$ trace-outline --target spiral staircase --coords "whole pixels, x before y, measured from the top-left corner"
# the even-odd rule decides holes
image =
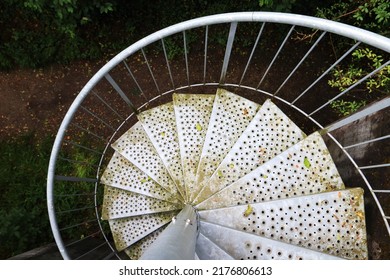
[[[388,65],[389,60],[344,91],[325,96],[322,80],[362,43],[389,53],[390,40],[363,30],[326,20],[290,14],[253,12],[217,15],[193,20],[163,29],[137,42],[108,62],[84,87],[69,110],[60,128],[54,145],[48,173],[48,208],[54,236],[63,258],[140,259],[361,259],[374,258],[389,239],[388,208],[383,202],[388,200],[387,174],[381,179],[365,172],[387,170],[389,163],[372,163],[372,154],[357,158],[355,148],[370,149],[386,147],[388,125],[384,120],[380,135],[373,134],[357,143],[349,143],[344,131],[359,131],[367,118],[389,114],[390,99],[385,97],[344,118],[332,120],[330,104]],[[319,48],[328,33],[352,40],[351,47],[327,66],[312,62],[310,54]],[[285,70],[282,53],[291,56],[290,47],[294,32],[301,35],[303,29],[319,36],[303,52],[297,51],[295,68]],[[234,46],[240,37],[241,26],[257,24],[259,28],[247,53]],[[183,59],[170,58],[167,49],[168,38],[179,38],[183,45]],[[213,27],[216,33],[227,30],[223,52],[211,47],[211,34]],[[76,168],[61,171],[61,161],[71,162]],[[276,25],[286,31],[286,35],[272,37]],[[159,49],[163,59],[150,59],[154,49]],[[188,39],[194,32],[203,38],[190,43]],[[293,91],[300,85],[298,92],[283,92],[287,83],[292,83],[289,89]],[[267,64],[255,64],[262,53]],[[235,59],[246,57],[245,63],[234,64]],[[267,45],[275,43],[276,47],[257,51]],[[308,85],[300,86],[309,77],[314,77]],[[306,66],[310,71],[298,71]],[[231,69],[230,65],[242,65]],[[74,249],[81,246],[83,252]]]

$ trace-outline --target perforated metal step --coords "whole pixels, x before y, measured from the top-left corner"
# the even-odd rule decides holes
[[[363,194],[363,190],[358,188],[304,196],[261,203],[251,204],[199,212],[201,219],[208,222],[213,223],[269,238],[348,259],[367,259],[367,241],[365,227],[365,220]],[[234,242],[234,238],[229,241]]]
[[[195,187],[196,173],[209,122],[212,109],[215,97],[215,95],[197,94],[174,94],[173,99],[176,121],[181,157],[181,161],[183,169],[184,181],[187,194],[193,193]]]
[[[173,104],[172,102],[150,109],[139,114],[138,118],[142,124],[150,140],[157,151],[163,163],[164,164],[182,197],[185,199],[186,197],[183,173],[183,171],[181,163],[180,150],[177,131],[175,114]]]
[[[170,212],[153,214],[130,217],[126,218],[109,220],[109,223],[114,240],[117,251],[121,251],[130,246],[136,242],[146,237],[150,240],[154,237],[149,235],[154,232],[171,221],[171,219],[179,212]]]
[[[179,204],[174,204],[166,201],[157,199],[139,194],[108,186],[105,186],[103,206],[102,213],[102,219],[107,220],[140,215],[154,213],[165,212],[179,209],[183,206]]]
[[[218,246],[225,249],[227,256],[232,256],[236,259],[241,260],[269,260],[273,259],[278,260],[302,260],[309,259],[314,260],[318,259],[322,260],[331,259],[341,259],[341,258],[327,254],[293,245],[237,230],[205,222],[201,222],[201,233]],[[211,253],[207,256],[211,259],[225,259],[220,255],[214,255]]]
[[[159,185],[143,172],[122,156],[119,153],[115,152],[110,161],[103,174],[101,178],[101,183],[110,186],[152,197],[156,199],[168,201],[177,204],[179,203],[178,199],[169,192],[163,188]]]
[[[140,240],[130,246],[123,251],[133,260],[138,260],[149,246],[151,245],[162,232],[166,227],[168,225],[164,225]]]
[[[193,203],[197,204],[209,197],[213,194],[229,185],[253,170],[300,141],[306,136],[278,107],[269,100],[267,100],[260,109],[214,173],[209,180]]]
[[[228,91],[222,89],[218,89],[216,95],[210,120],[197,172],[196,183],[196,188],[190,197],[190,201],[193,201],[203,187],[203,185],[207,180],[214,173],[218,166],[245,129],[253,118],[258,110],[260,106],[253,102]]]
[[[169,192],[174,196],[177,195],[177,187],[171,178],[162,161],[140,122],[138,122],[133,126],[116,141],[112,144],[112,148],[123,156],[153,180]],[[184,200],[181,196],[177,196],[178,199],[184,201]]]
[[[341,189],[344,189],[344,185],[325,144],[320,134],[316,132],[311,135],[289,149],[275,157],[224,189],[211,196],[196,207],[199,209],[211,209],[236,205],[260,202],[310,194]]]

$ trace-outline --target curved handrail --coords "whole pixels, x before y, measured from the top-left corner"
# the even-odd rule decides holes
[[[80,105],[92,90],[97,83],[102,79],[116,66],[133,54],[145,47],[157,41],[174,34],[191,29],[199,27],[225,23],[240,22],[260,22],[286,24],[316,29],[340,35],[341,36],[362,42],[382,50],[386,52],[390,52],[390,39],[380,35],[348,25],[324,19],[307,16],[293,14],[266,12],[240,12],[215,15],[198,18],[179,23],[155,32],[131,45],[119,53],[106,64],[90,79],[77,96],[67,112],[60,126],[54,142],[52,151],[49,163],[47,181],[47,198],[49,217],[55,240],[64,259],[68,259],[69,257],[65,249],[63,241],[59,232],[54,207],[53,189],[54,187],[56,164],[65,133]]]

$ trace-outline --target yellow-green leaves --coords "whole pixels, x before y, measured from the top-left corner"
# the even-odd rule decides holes
[[[196,123],[196,127],[195,125],[197,131],[202,131],[202,126],[198,123]]]
[[[307,157],[305,157],[304,160],[304,166],[309,169],[311,166],[311,164]]]
[[[253,212],[253,208],[249,203],[247,207],[247,208],[244,213],[243,213],[245,217],[247,217]]]

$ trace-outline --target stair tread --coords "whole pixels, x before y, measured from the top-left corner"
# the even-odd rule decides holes
[[[177,131],[175,114],[173,105],[173,101],[168,103],[158,106],[143,112],[137,116],[145,130],[149,138],[156,150],[183,198],[187,197],[186,196],[184,182],[183,171],[181,163],[180,150]]]
[[[159,213],[130,217],[126,218],[109,220],[109,223],[113,237],[116,248],[119,252],[127,248],[136,242],[148,236],[155,231],[170,222],[177,213],[177,211],[172,211],[170,212]]]
[[[245,130],[218,167],[198,196],[193,203],[196,204],[211,196],[214,193],[224,188],[255,169],[274,157],[300,141],[307,136],[270,100],[267,100],[261,107]]]
[[[151,245],[162,232],[166,227],[167,226],[166,224],[152,232],[140,240],[133,244],[128,247],[128,248],[124,249],[124,252],[128,255],[130,259],[134,260],[138,260],[149,246]]]
[[[187,195],[187,199],[189,199],[188,194],[192,193],[195,185],[196,174],[199,161],[207,130],[215,97],[215,94],[173,94],[173,101],[176,119],[177,130],[181,156],[181,162],[183,169],[184,181]]]
[[[201,233],[218,246],[223,248],[229,256],[233,256],[235,259],[248,260],[268,260],[272,259],[281,260],[303,260],[308,259],[312,260],[317,259],[343,259],[341,258],[313,250],[282,242],[263,237],[249,233],[205,222],[201,222]]]
[[[277,156],[273,158],[227,187],[216,193],[197,205],[197,209],[211,209],[243,204],[253,203],[284,198],[311,194],[341,189],[344,189],[344,185],[335,165],[323,140],[319,133],[315,132]]]
[[[190,200],[191,202],[196,197],[206,181],[215,171],[222,160],[226,155],[253,118],[258,110],[260,105],[233,93],[222,89],[218,89],[216,95],[204,144],[201,155],[197,172],[196,183],[196,188],[191,195]]]
[[[148,176],[129,161],[118,153],[115,152],[105,170],[101,178],[101,183],[109,186],[114,187],[148,196],[158,199],[168,201],[174,203],[179,203],[176,197],[166,190],[159,185]]]
[[[365,222],[363,190],[359,188],[354,188],[304,196],[252,204],[236,206],[218,209],[199,211],[201,220],[255,234],[272,239],[286,242],[295,245],[348,259],[367,259],[367,240],[365,228]]]
[[[104,193],[104,197],[102,211],[102,219],[106,220],[110,219],[114,219],[140,215],[154,213],[165,212],[174,210],[182,208],[180,204],[174,204],[163,200],[155,199],[155,198],[127,191],[118,188],[107,186],[105,186]]]
[[[196,251],[196,253],[201,260],[233,260],[235,259],[226,252],[201,233],[200,233],[197,240]]]
[[[112,148],[123,156],[153,180],[165,189],[174,195],[177,193],[177,188],[171,177],[145,131],[141,123],[139,121],[134,125],[116,141],[112,144]]]

